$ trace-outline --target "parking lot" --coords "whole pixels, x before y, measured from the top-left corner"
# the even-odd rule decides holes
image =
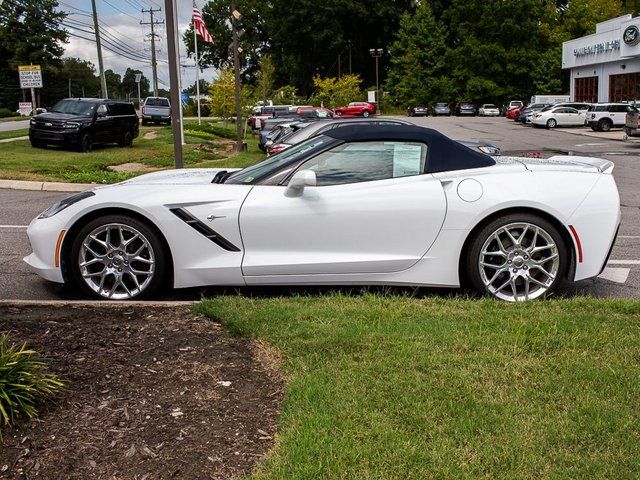
[[[623,219],[619,237],[607,268],[599,278],[582,282],[565,288],[563,293],[571,295],[611,296],[640,298],[640,162],[640,146],[623,142],[621,129],[605,133],[595,133],[585,128],[547,130],[527,127],[501,117],[493,118],[426,117],[410,119],[419,125],[434,128],[452,138],[464,140],[486,140],[500,147],[504,154],[535,155],[571,154],[602,157],[614,161],[616,165],[614,173],[620,191]],[[30,220],[52,203],[63,197],[61,193],[32,191],[0,190],[0,201],[4,207],[0,214],[0,298],[33,300],[75,298],[77,294],[62,289],[41,279],[29,271],[21,259],[30,251],[25,229]],[[202,292],[201,288],[172,293],[170,299],[199,299]]]

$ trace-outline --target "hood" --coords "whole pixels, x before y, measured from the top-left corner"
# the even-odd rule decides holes
[[[187,185],[206,184],[211,183],[217,172],[224,171],[233,172],[241,169],[235,168],[224,169],[222,168],[193,168],[191,169],[163,170],[146,174],[121,182],[115,185]],[[104,189],[109,187],[100,187]]]
[[[598,158],[579,156],[558,155],[545,159],[518,157],[509,157],[509,159],[522,164],[528,170],[533,172],[542,171],[564,171],[593,173],[605,173],[610,174],[614,167],[614,163],[608,160]]]
[[[64,121],[89,122],[92,120],[93,116],[80,116],[73,114],[62,113],[52,112],[48,112],[42,113],[34,117],[36,121],[57,121],[55,122]]]

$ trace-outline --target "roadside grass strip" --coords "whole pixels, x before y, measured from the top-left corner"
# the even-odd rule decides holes
[[[76,183],[115,183],[138,175],[145,172],[124,172],[112,171],[107,167],[128,163],[138,163],[150,167],[160,169],[174,168],[173,148],[171,127],[163,126],[153,126],[140,128],[140,137],[135,139],[132,148],[120,148],[116,145],[96,145],[93,151],[87,153],[51,147],[47,148],[33,148],[28,140],[21,140],[0,144],[0,178],[18,180],[57,181]],[[185,137],[187,144],[184,150],[184,167],[244,167],[262,160],[265,155],[257,148],[257,139],[252,137],[247,139],[248,151],[237,155],[225,156],[218,152],[219,143],[234,132],[221,126],[209,127],[207,132],[195,131]],[[28,135],[28,129],[9,132],[0,132],[0,139]],[[152,131],[156,133],[155,138],[144,138],[144,134]],[[212,132],[224,133],[225,137],[221,137]]]
[[[212,319],[222,321],[231,333],[269,343],[282,357],[282,367],[288,380],[276,446],[253,475],[257,479],[304,479],[327,478],[372,479],[515,479],[640,478],[640,301],[578,298],[508,304],[487,300],[419,298],[365,294],[361,296],[334,294],[325,296],[262,298],[225,296],[201,302],[195,308]]]

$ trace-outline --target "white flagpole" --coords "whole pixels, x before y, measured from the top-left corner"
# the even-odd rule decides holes
[[[196,86],[197,108],[198,124],[201,125],[201,117],[200,100],[199,77],[199,68],[198,49],[197,34],[194,23],[194,43],[195,47],[194,49],[195,55],[196,77]]]

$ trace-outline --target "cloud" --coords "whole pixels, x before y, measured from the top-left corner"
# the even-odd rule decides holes
[[[140,25],[140,21],[149,22],[149,14],[134,9],[134,5],[139,4],[148,9],[146,0],[133,0],[129,2],[111,0],[107,3],[103,0],[96,0],[97,9],[103,45],[103,62],[105,70],[110,69],[122,75],[128,67],[140,70],[147,78],[152,79],[151,46],[149,39],[150,29],[149,25]],[[68,31],[74,35],[69,35],[69,43],[65,44],[64,57],[75,57],[92,62],[98,70],[97,50],[95,42],[77,37],[93,38],[93,33],[86,33],[93,30],[89,2],[77,0],[65,0],[59,7],[70,13],[66,22]],[[154,27],[160,38],[156,43],[158,81],[160,88],[169,89],[169,72],[167,60],[166,24],[161,24]],[[196,72],[194,59],[186,57],[186,45],[179,41],[182,87],[187,87],[195,82]],[[191,3],[184,0],[173,0],[178,2],[178,26],[181,39],[191,22]],[[164,20],[164,1],[154,0],[153,7],[161,6],[162,10],[154,15],[154,20]],[[210,81],[216,74],[216,70],[211,68],[201,72],[200,77]],[[129,58],[121,54],[109,50],[129,51]],[[138,60],[141,56],[146,60]]]

